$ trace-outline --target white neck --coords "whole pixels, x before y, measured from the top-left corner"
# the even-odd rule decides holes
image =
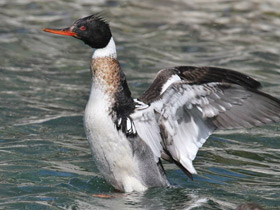
[[[107,45],[106,47],[99,49],[95,49],[94,48],[92,57],[93,59],[97,58],[108,57],[117,58],[116,47],[113,37],[111,37],[110,41]]]

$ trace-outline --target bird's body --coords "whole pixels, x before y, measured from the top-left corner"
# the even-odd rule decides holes
[[[145,189],[145,186],[136,178],[138,174],[140,174],[139,168],[137,162],[135,162],[133,152],[130,143],[124,133],[118,131],[113,120],[111,115],[109,114],[112,108],[111,106],[109,97],[104,92],[99,89],[92,89],[89,101],[86,107],[84,118],[84,124],[87,136],[94,159],[99,170],[108,182],[112,184],[114,187],[123,191],[129,191],[136,190],[140,191]],[[97,96],[100,100],[94,100]]]
[[[132,191],[143,191],[149,186],[162,186],[168,184],[164,173],[161,173],[153,159],[152,151],[149,148],[136,134],[134,126],[128,117],[134,110],[134,102],[130,95],[130,92],[125,92],[126,84],[124,76],[121,71],[119,63],[116,58],[116,53],[112,53],[112,50],[109,45],[108,49],[103,49],[102,56],[96,56],[101,54],[97,49],[94,53],[91,66],[92,76],[92,85],[89,99],[86,108],[84,118],[84,124],[87,136],[94,159],[99,170],[108,182],[113,185],[116,189],[127,192]],[[117,128],[119,121],[121,126],[125,126],[127,130],[131,129],[132,133],[128,135],[124,132],[120,132]],[[121,120],[126,121],[125,125],[122,125]],[[144,168],[148,173],[142,174]],[[139,148],[134,148],[135,146]]]
[[[71,27],[62,30],[50,29],[43,29],[48,32],[71,36],[82,40],[94,49],[91,65],[92,84],[89,99],[85,110],[84,121],[85,130],[96,165],[105,179],[118,190],[126,192],[137,191],[143,191],[149,187],[169,185],[161,162],[161,158],[174,163],[179,167],[192,179],[192,174],[196,173],[192,163],[199,149],[205,142],[211,133],[218,129],[228,129],[244,127],[250,127],[280,121],[280,101],[272,96],[259,91],[260,83],[248,76],[232,70],[209,67],[202,67],[182,66],[164,69],[160,71],[147,91],[137,99],[133,99],[127,84],[125,76],[117,59],[116,47],[107,23],[95,15],[77,20]]]

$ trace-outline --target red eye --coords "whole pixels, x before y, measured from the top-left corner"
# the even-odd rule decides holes
[[[85,26],[81,26],[80,29],[81,30],[83,31],[87,29],[86,28]]]

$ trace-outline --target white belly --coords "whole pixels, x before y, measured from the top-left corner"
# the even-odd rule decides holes
[[[95,89],[91,95],[85,111],[84,122],[86,133],[94,159],[99,170],[107,181],[116,188],[125,192],[136,191],[142,191],[146,189],[140,177],[138,177],[139,173],[138,165],[133,156],[131,147],[129,142],[121,131],[117,131],[112,119],[109,115],[108,100],[101,91]]]

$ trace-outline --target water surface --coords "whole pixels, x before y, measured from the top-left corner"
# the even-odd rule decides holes
[[[40,31],[44,27],[64,27],[70,25],[76,19],[103,10],[110,22],[114,38],[117,43],[118,57],[125,73],[134,97],[138,96],[150,85],[158,69],[178,65],[204,65],[219,66],[234,69],[250,75],[262,82],[264,91],[279,98],[280,92],[280,67],[279,63],[280,47],[280,3],[276,0],[263,1],[259,0],[242,1],[236,0],[190,0],[134,1],[130,0],[116,1],[96,0],[47,1],[31,0],[0,0],[0,172],[0,209],[175,209],[233,209],[242,202],[256,202],[268,209],[280,209],[280,123],[257,128],[236,130],[216,133],[210,138],[198,154],[194,164],[198,173],[191,182],[178,168],[165,162],[168,176],[175,188],[158,188],[150,189],[143,193],[121,194],[114,192],[113,188],[102,179],[92,160],[89,147],[85,137],[82,123],[83,111],[89,94],[90,82],[89,66],[92,50],[79,41],[71,38],[52,35]],[[109,194],[116,197],[108,199],[93,197],[99,193]]]

